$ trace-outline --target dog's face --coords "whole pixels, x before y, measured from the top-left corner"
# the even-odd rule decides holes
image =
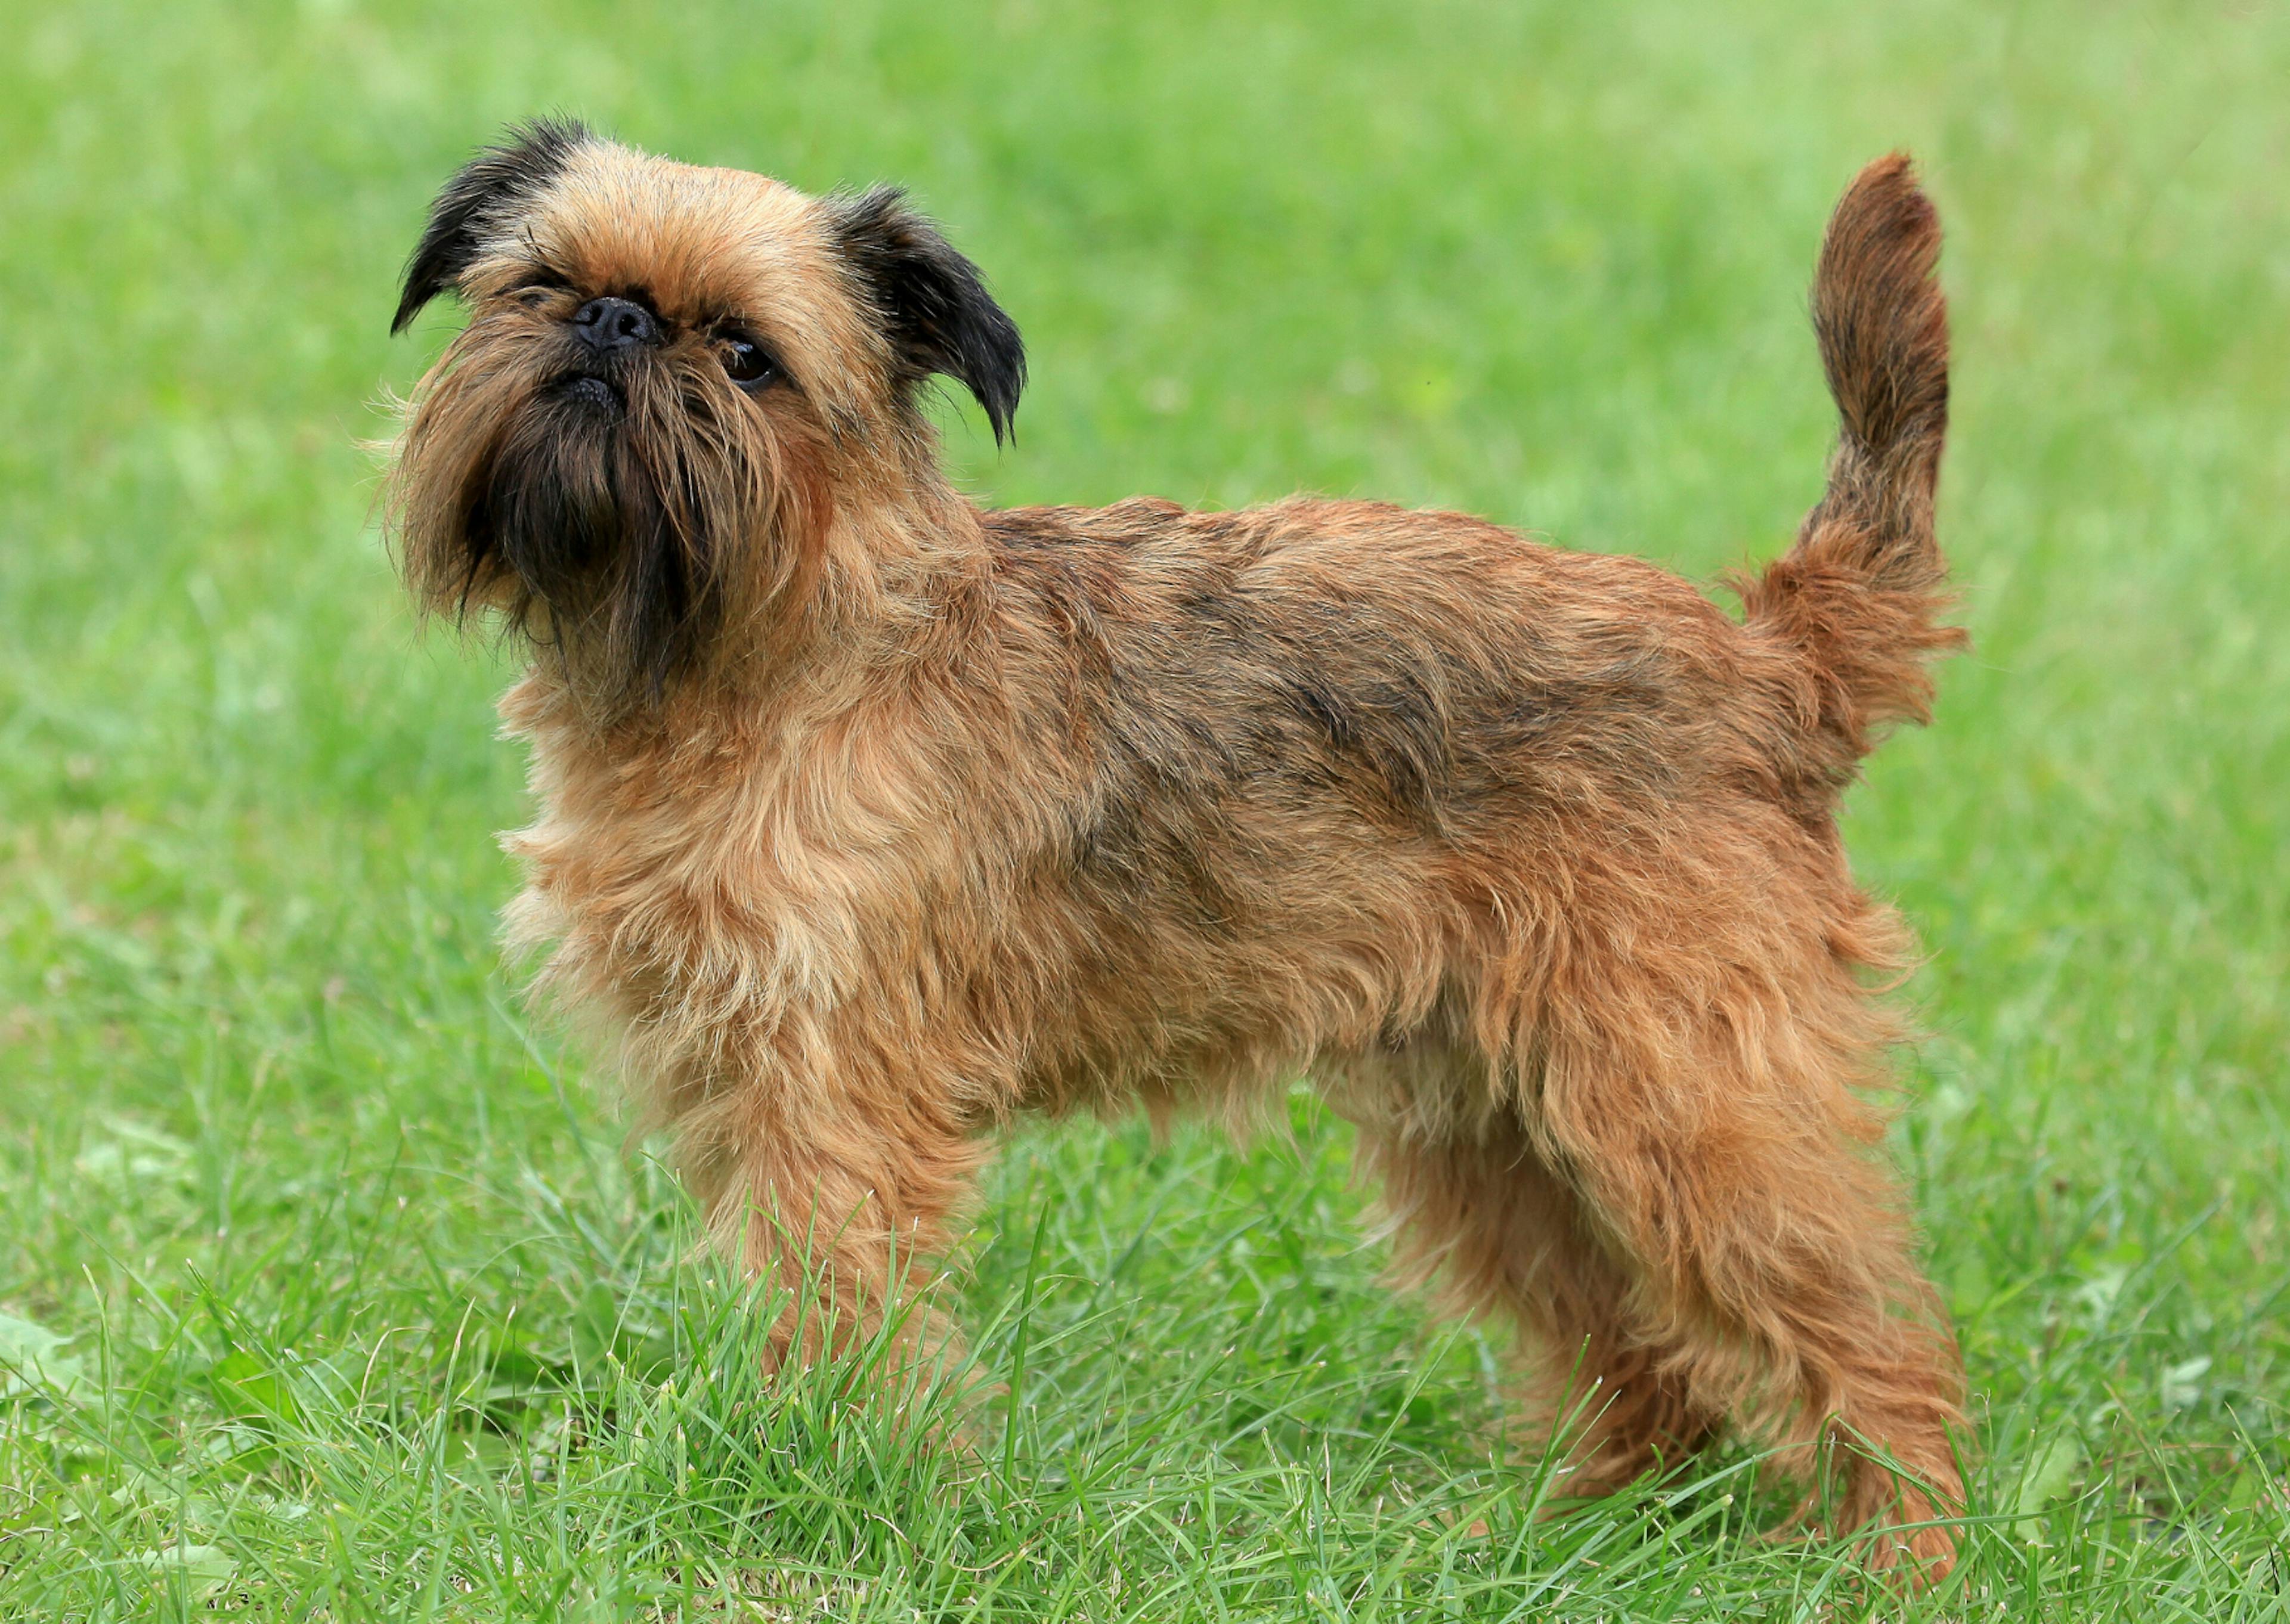
[[[409,264],[393,332],[448,289],[468,302],[471,319],[415,390],[390,479],[389,507],[409,583],[427,605],[451,612],[498,608],[610,702],[639,703],[709,662],[720,631],[807,580],[841,508],[890,500],[933,466],[934,445],[915,396],[932,374],[951,375],[974,393],[1001,438],[1025,378],[1021,341],[973,267],[891,190],[815,199],[760,175],[683,164],[632,151],[569,124],[540,123],[484,153],[447,182]]]

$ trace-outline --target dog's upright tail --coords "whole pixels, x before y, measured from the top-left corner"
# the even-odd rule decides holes
[[[1946,564],[1934,536],[1934,493],[1948,414],[1948,330],[1944,299],[1933,276],[1942,236],[1935,210],[1916,183],[1908,157],[1898,153],[1867,165],[1839,202],[1824,238],[1811,302],[1820,351],[1841,420],[1825,494],[1804,521],[1792,549],[1742,588],[1749,627],[1796,652],[1814,677],[1816,771],[1839,787],[1893,722],[1927,720],[1933,688],[1926,660],[1966,641],[1961,630],[1944,624]]]

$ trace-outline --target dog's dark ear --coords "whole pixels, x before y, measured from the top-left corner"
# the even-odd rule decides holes
[[[393,334],[402,332],[429,300],[452,284],[475,260],[482,234],[496,223],[504,212],[542,188],[562,170],[573,151],[591,139],[587,128],[574,120],[545,118],[510,127],[501,143],[484,149],[446,183],[433,204],[423,236],[407,264],[402,296],[390,328]]]
[[[1026,376],[1025,349],[1015,324],[989,294],[977,267],[952,247],[930,222],[906,205],[901,190],[885,186],[837,203],[835,219],[845,254],[885,324],[907,386],[936,373],[950,376],[967,387],[988,415],[997,445],[1005,438]]]

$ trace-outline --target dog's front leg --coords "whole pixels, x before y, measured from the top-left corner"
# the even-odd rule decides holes
[[[957,1236],[986,1148],[956,1086],[928,1073],[879,1063],[856,1066],[845,1050],[834,1060],[797,1069],[777,1052],[750,1057],[735,1081],[721,1081],[680,1111],[669,1100],[683,1175],[703,1208],[711,1236],[753,1276],[787,1292],[772,1333],[766,1361],[773,1367],[834,1355],[885,1332],[911,1354],[945,1350],[953,1342],[952,1327],[922,1299],[940,1259]]]

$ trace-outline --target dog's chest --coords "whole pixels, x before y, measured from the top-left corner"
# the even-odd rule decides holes
[[[525,888],[507,912],[513,943],[552,949],[549,979],[572,979],[638,1018],[664,1004],[718,1012],[726,1020],[775,1022],[799,1010],[822,1014],[933,947],[917,899],[946,893],[946,875],[959,861],[943,818],[933,818],[913,766],[839,734],[804,739],[800,748],[761,748],[751,736],[680,740],[675,745],[613,755],[545,726],[524,726],[508,704],[512,728],[530,740],[538,817],[503,843],[524,866]]]

